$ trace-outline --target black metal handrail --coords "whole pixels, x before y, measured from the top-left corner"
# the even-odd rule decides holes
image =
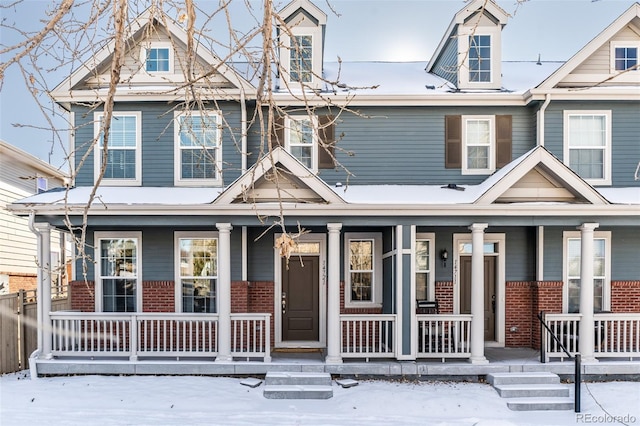
[[[574,360],[575,367],[574,372],[574,412],[579,413],[581,412],[580,402],[581,398],[580,392],[581,386],[581,354],[577,352],[574,356],[567,350],[553,330],[548,326],[544,320],[545,312],[541,310],[537,316],[544,329],[541,326],[540,337],[540,360],[542,364],[546,362],[545,352],[546,352],[544,330],[545,328],[550,334],[550,335],[569,358]]]

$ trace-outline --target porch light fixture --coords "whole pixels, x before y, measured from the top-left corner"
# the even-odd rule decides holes
[[[440,259],[441,257],[443,267],[446,267],[446,262],[448,258],[448,252],[446,249],[442,249],[440,253]]]

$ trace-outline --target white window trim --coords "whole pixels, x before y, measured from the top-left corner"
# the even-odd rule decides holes
[[[345,308],[359,308],[382,307],[382,289],[383,285],[382,278],[382,233],[366,233],[346,232],[344,239],[344,251],[345,257],[344,262],[345,277],[344,279],[345,283],[344,300]],[[373,264],[374,269],[372,280],[372,301],[351,301],[351,284],[350,255],[349,244],[351,240],[373,240],[374,244],[373,257],[374,255]]]
[[[313,85],[315,78],[315,49],[316,51],[315,35],[311,33],[307,32],[308,33],[293,33],[290,39],[289,57],[287,62],[289,62],[288,75],[288,81],[293,84]],[[311,37],[311,47],[312,51],[311,62],[311,77],[310,81],[306,82],[298,81],[292,79],[291,72],[292,67],[291,64],[291,54],[296,48],[291,40],[295,37]]]
[[[316,76],[322,76],[322,28],[320,25],[312,27],[301,25],[302,20],[295,20],[289,23],[289,30],[281,33],[280,58],[283,69],[281,74],[282,78],[282,90],[298,92],[301,90],[315,90],[322,89],[323,81]],[[291,36],[312,36],[312,71],[311,82],[303,83],[292,81],[290,75],[291,65],[290,60]]]
[[[611,173],[612,167],[611,162],[612,140],[612,115],[611,110],[564,110],[563,117],[563,163],[570,168],[569,124],[569,116],[594,115],[605,116],[605,128],[606,134],[604,150],[604,164],[603,179],[590,179],[582,178],[588,183],[592,185],[612,185],[612,180]]]
[[[104,232],[94,232],[94,257],[96,262],[94,271],[95,293],[95,312],[103,312],[103,290],[100,255],[100,241],[106,239],[119,239],[128,238],[137,240],[137,258],[136,269],[137,273],[136,292],[136,312],[142,312],[142,307],[143,299],[142,295],[143,291],[142,284],[142,231],[129,231],[125,232],[111,231]]]
[[[196,111],[190,113],[191,116],[202,116],[215,117],[218,129],[217,134],[216,161],[215,166],[217,170],[216,179],[182,179],[181,168],[182,170],[180,139],[180,127],[178,124],[179,117],[187,115],[181,111],[174,111],[174,186],[200,186],[207,185],[218,186],[222,185],[222,121],[221,112],[216,110],[211,110],[206,112]]]
[[[496,167],[495,156],[496,158],[496,144],[495,115],[464,115],[462,118],[462,162],[461,175],[490,175],[495,171]],[[489,136],[490,140],[489,147],[489,169],[472,169],[468,168],[467,139],[467,120],[488,120],[490,124]]]
[[[143,74],[151,76],[158,75],[162,75],[175,74],[174,65],[175,58],[174,57],[174,48],[170,42],[152,42],[145,45],[141,46],[140,53],[140,61],[142,65],[142,70]],[[168,49],[169,55],[169,71],[147,71],[146,64],[147,56],[147,52],[151,49]]]
[[[290,133],[292,129],[291,121],[310,120],[313,130],[312,135],[313,139],[311,148],[312,153],[311,168],[310,170],[315,173],[318,171],[318,116],[300,115],[285,116],[285,133],[284,137],[285,141],[285,149],[291,154],[291,146]]]
[[[605,278],[603,286],[603,295],[602,306],[603,310],[611,310],[611,304],[610,298],[611,290],[611,265],[612,261],[611,256],[611,231],[594,231],[594,239],[605,239]],[[568,297],[569,293],[567,259],[568,239],[581,239],[581,231],[563,231],[563,254],[562,258],[563,266],[563,297],[562,304],[563,313],[568,313]]]
[[[634,42],[612,41],[610,44],[610,74],[630,73],[634,71],[640,72],[640,68],[636,68],[635,70],[625,72],[625,70],[616,70],[615,65],[616,58],[615,53],[616,48],[637,48],[637,54],[640,55],[640,43]],[[639,59],[638,63],[640,63],[640,57]]]
[[[435,249],[435,233],[416,233],[415,242],[422,241],[429,241],[429,247],[429,280],[427,284],[428,288],[428,300],[432,301],[436,300],[435,287],[435,260],[436,256]],[[412,286],[415,290],[416,299],[417,297],[417,282],[416,277],[417,273],[422,272],[417,270],[416,264],[417,250],[417,244],[414,244],[414,248],[412,252],[412,270],[411,274],[412,278]]]
[[[460,27],[458,35],[458,86],[462,89],[500,89],[502,72],[501,67],[501,28],[499,25],[494,27],[480,27],[472,26]],[[469,54],[470,44],[469,39],[471,35],[482,36],[490,36],[491,40],[491,48],[490,81],[486,82],[475,82],[470,80]]]
[[[180,268],[180,239],[218,239],[218,244],[217,246],[218,252],[216,257],[218,262],[220,261],[219,256],[219,233],[215,231],[174,231],[174,300],[175,312],[180,313],[182,312],[182,290]],[[219,312],[219,306],[218,287],[216,290],[216,312]],[[219,285],[219,278],[216,282],[216,288]],[[218,267],[219,272],[219,264]]]
[[[141,148],[142,142],[142,113],[139,111],[114,111],[112,117],[131,116],[136,116],[136,162],[135,169],[136,179],[117,179],[103,178],[102,182],[106,185],[113,186],[140,186],[142,183],[142,152]],[[100,175],[102,153],[102,148],[98,139],[101,132],[101,119],[105,114],[102,112],[94,112],[94,137],[97,141],[94,150],[94,184],[98,179]]]

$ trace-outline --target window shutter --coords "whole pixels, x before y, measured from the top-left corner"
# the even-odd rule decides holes
[[[462,164],[462,134],[461,115],[449,115],[445,117],[445,168],[461,168]]]
[[[285,143],[284,136],[285,135],[284,130],[284,117],[280,116],[274,116],[273,128],[271,130],[271,141],[273,149],[279,146],[284,147]]]
[[[496,123],[496,167],[499,168],[503,167],[512,161],[512,115],[496,115],[495,119]]]
[[[328,115],[318,117],[319,129],[319,137],[321,142],[318,148],[318,169],[334,169],[335,167],[334,159],[335,145],[335,127],[333,121],[335,117]]]

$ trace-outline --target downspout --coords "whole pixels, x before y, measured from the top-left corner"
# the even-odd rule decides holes
[[[247,170],[247,110],[244,90],[241,90],[240,96],[241,110],[241,174],[244,174]],[[241,270],[241,280],[247,282],[247,258],[248,254],[247,239],[247,226],[242,226],[241,231],[241,257],[242,261]]]
[[[537,259],[536,276],[537,281],[542,281],[544,278],[544,226],[538,224],[537,228],[536,239],[536,255]],[[545,112],[551,100],[551,93],[546,93],[545,100],[538,112],[538,126],[537,133],[538,139],[537,144],[544,147],[545,139]]]
[[[551,100],[551,94],[547,93],[543,104],[538,112],[538,137],[537,146],[544,146],[545,138],[544,134],[545,130],[545,112]]]
[[[36,357],[42,352],[43,344],[43,304],[42,300],[43,288],[43,280],[42,267],[37,267],[37,295],[36,299],[37,305],[37,349],[33,353],[30,358]],[[37,261],[41,264],[43,256],[42,255],[42,246],[43,246],[41,233],[37,230],[34,224],[35,220],[35,212],[32,210],[29,214],[28,226],[31,232],[35,234],[37,242]],[[33,368],[35,364],[32,366],[30,361],[31,378],[37,377],[37,371]]]

